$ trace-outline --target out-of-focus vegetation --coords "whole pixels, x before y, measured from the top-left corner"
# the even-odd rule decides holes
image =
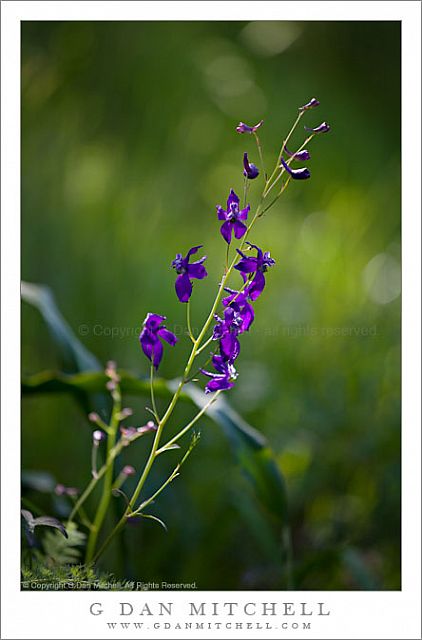
[[[261,140],[270,166],[301,104],[316,95],[322,106],[306,115],[306,125],[329,121],[333,132],[312,141],[311,180],[290,185],[282,200],[256,226],[252,239],[271,253],[278,263],[268,274],[266,290],[256,304],[256,319],[249,335],[243,336],[237,386],[226,396],[241,415],[268,437],[286,479],[292,526],[294,587],[298,589],[400,589],[400,24],[391,22],[155,22],[25,22],[22,27],[22,275],[25,280],[49,284],[65,317],[84,343],[103,363],[112,358],[125,368],[147,376],[149,368],[138,344],[139,327],[148,310],[167,315],[168,326],[180,334],[185,323],[185,307],[176,300],[171,259],[195,244],[205,244],[209,279],[196,285],[192,302],[193,326],[200,327],[213,297],[225,254],[214,205],[224,204],[229,188],[242,189],[241,161],[244,150],[258,164],[252,138],[234,131],[239,119],[252,124],[264,117]],[[155,512],[169,524],[168,535],[152,522],[129,528],[121,545],[109,548],[101,567],[127,580],[193,582],[201,589],[281,588],[273,551],[245,497],[245,486],[221,432],[207,419],[203,420],[201,442],[184,467],[182,477],[161,496]],[[25,397],[22,416],[22,468],[46,471],[63,484],[83,488],[89,479],[91,430],[73,399],[65,395]],[[33,307],[22,306],[22,370],[25,375],[56,367],[58,357],[42,320]],[[179,375],[189,347],[187,339],[165,354],[160,373],[168,379]],[[63,504],[46,488],[27,490],[24,495],[46,513],[60,514]],[[139,423],[146,421],[145,398],[127,399]],[[140,469],[147,445],[127,454],[127,462]],[[176,421],[185,420],[193,410],[184,404],[177,410]],[[253,184],[251,204],[257,203],[258,188]],[[303,139],[300,131],[295,134],[292,147]]]

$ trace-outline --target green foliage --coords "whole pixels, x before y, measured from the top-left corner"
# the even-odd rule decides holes
[[[74,523],[70,523],[67,528],[67,538],[64,538],[56,532],[47,531],[43,538],[43,547],[48,565],[64,565],[77,563],[80,559],[86,539],[86,535],[78,530]]]
[[[42,557],[38,557],[36,561],[30,565],[23,565],[22,572],[21,586],[23,590],[45,590],[49,591],[68,590],[80,590],[129,591],[134,589],[134,582],[124,580],[122,581],[116,580],[113,574],[101,573],[97,574],[92,566],[80,565],[61,565],[48,566],[42,562]]]

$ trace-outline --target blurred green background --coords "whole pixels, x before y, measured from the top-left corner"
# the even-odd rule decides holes
[[[171,259],[195,244],[205,244],[209,279],[196,285],[192,305],[193,327],[200,327],[213,297],[225,251],[214,206],[225,203],[229,188],[242,191],[241,161],[244,150],[258,164],[253,138],[234,132],[239,119],[252,124],[264,117],[261,139],[269,167],[300,106],[316,95],[322,104],[303,119],[312,127],[327,119],[333,131],[312,141],[311,180],[291,184],[279,204],[256,226],[251,238],[275,257],[277,264],[268,274],[266,290],[256,304],[256,319],[249,335],[243,335],[237,385],[227,398],[243,417],[267,436],[286,479],[292,525],[294,588],[307,590],[400,589],[400,23],[392,22],[24,22],[22,30],[22,279],[50,285],[65,317],[87,347],[104,362],[112,358],[125,368],[148,376],[148,364],[139,348],[137,332],[147,311],[166,314],[168,326],[180,333],[185,323],[185,308],[176,300]],[[102,568],[142,581],[195,582],[202,589],[280,589],[280,570],[256,516],[245,498],[245,485],[219,428],[204,419],[201,443],[183,469],[182,477],[163,494],[154,511],[170,525],[168,535],[151,521],[127,531],[124,548],[112,547],[102,560]],[[89,478],[91,430],[75,402],[67,396],[34,396],[22,401],[22,464],[24,469],[52,473],[58,482],[82,488]],[[37,310],[22,305],[22,369],[24,376],[57,366],[57,353]],[[160,373],[169,378],[179,375],[189,346],[187,339],[166,351]],[[125,400],[135,411],[138,424],[147,420],[143,398]],[[54,497],[32,491],[29,497],[50,514]],[[124,460],[139,468],[147,445],[141,444]],[[191,415],[193,409],[181,405],[174,426]],[[260,185],[252,184],[250,204],[257,204]],[[295,132],[292,149],[303,141],[303,131]],[[152,477],[152,485],[165,476],[163,468]]]

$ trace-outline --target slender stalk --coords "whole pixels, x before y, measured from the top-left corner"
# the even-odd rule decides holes
[[[193,343],[195,343],[195,339],[193,334],[191,325],[190,308],[190,299],[189,299],[186,305],[187,311],[187,324],[188,332],[189,336]]]
[[[111,497],[111,493],[113,478],[113,464],[108,464],[104,476],[103,491],[91,529],[87,544],[86,559],[87,564],[92,561],[95,551],[96,544],[99,532],[105,518]],[[108,462],[115,444],[121,409],[121,397],[120,390],[117,385],[113,392],[113,398],[114,402],[110,424],[108,431],[107,444],[107,455],[106,459]]]
[[[292,127],[287,136],[284,140],[280,150],[276,164],[273,172],[266,182],[266,186],[264,190],[264,198],[267,194],[266,190],[271,181],[276,174],[279,167],[284,149],[297,126],[305,111],[300,111]]]
[[[206,411],[210,405],[214,403],[221,392],[221,390],[217,390],[215,394],[204,406],[194,418],[179,432],[171,439],[159,449],[156,452],[156,457],[162,453],[169,447],[174,444],[190,430],[193,426]]]
[[[171,474],[163,484],[156,491],[153,495],[142,503],[139,508],[129,514],[128,517],[134,517],[140,514],[143,509],[154,501],[171,482],[179,475],[178,473],[180,468],[180,464],[178,464]]]
[[[273,182],[266,191],[265,195],[266,197],[269,193],[277,183],[285,172],[286,171],[284,167],[282,166],[279,174]],[[299,148],[296,152],[297,153],[298,153],[311,141],[315,134],[310,135]],[[292,157],[285,162],[289,166],[294,161],[294,157]]]
[[[258,136],[256,132],[254,130],[253,135],[254,135],[257,146],[261,164],[262,170],[264,174],[265,178],[265,182],[267,182],[267,175],[264,164],[262,149],[260,141]]]
[[[150,389],[151,401],[153,412],[154,415],[158,423],[159,419],[155,400],[154,387],[154,366],[151,362],[150,375]]]

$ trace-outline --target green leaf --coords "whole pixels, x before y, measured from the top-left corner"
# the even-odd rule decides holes
[[[47,532],[43,539],[43,544],[44,552],[53,563],[59,565],[74,564],[79,561],[81,554],[81,548],[84,544],[86,539],[86,535],[78,530],[74,523],[70,523],[67,533],[69,533],[66,540],[56,532]]]
[[[22,282],[21,285],[21,293],[22,299],[38,309],[46,323],[49,330],[55,342],[60,347],[60,354],[62,361],[62,368],[66,371],[73,372],[89,370],[101,370],[102,366],[96,357],[88,350],[84,346],[76,336],[58,309],[53,296],[49,288],[44,285]]]

